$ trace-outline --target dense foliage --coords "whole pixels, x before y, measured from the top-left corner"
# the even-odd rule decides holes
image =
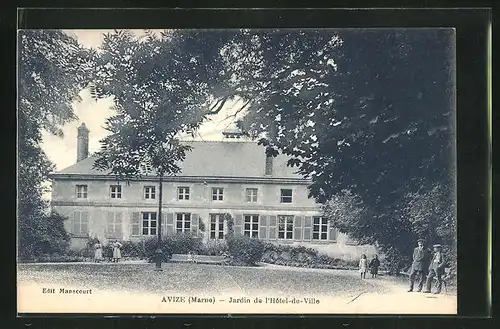
[[[259,62],[257,72],[278,69],[273,65],[278,65],[284,73],[279,79],[271,79],[264,92],[254,94],[246,117],[241,125],[251,136],[255,136],[275,154],[280,151],[292,157],[289,164],[298,166],[299,173],[312,179],[310,195],[323,204],[336,203],[336,198],[344,198],[350,211],[343,217],[329,217],[340,226],[340,230],[363,242],[378,244],[402,264],[408,262],[406,255],[411,255],[412,242],[423,232],[419,225],[423,221],[412,218],[415,214],[407,211],[408,198],[418,203],[419,198],[432,192],[447,208],[439,212],[429,208],[419,214],[443,222],[454,223],[454,180],[453,63],[452,32],[448,30],[347,30],[338,32],[331,39],[309,36],[307,47],[293,47],[293,41],[286,48],[281,42],[267,43],[266,37],[258,37],[262,42],[250,50],[244,49],[235,58],[247,58],[260,50],[276,52],[281,59]],[[446,236],[425,233],[429,243],[451,243],[455,237],[449,228]],[[353,198],[345,200],[345,190],[352,194]],[[259,83],[248,78],[249,85]],[[360,205],[352,208],[351,200]],[[256,71],[254,67],[247,65],[249,70]]]
[[[396,272],[408,264],[413,241],[418,237],[445,244],[453,255],[455,239],[453,141],[454,133],[453,110],[454,103],[452,31],[444,29],[414,30],[374,30],[303,31],[277,30],[192,31],[186,30],[167,31],[159,36],[148,32],[144,38],[138,38],[126,30],[106,35],[99,54],[84,54],[73,41],[54,32],[40,36],[43,47],[25,41],[22,45],[39,55],[25,57],[19,62],[26,62],[21,80],[29,92],[21,90],[26,99],[20,102],[26,123],[25,131],[38,132],[43,128],[57,132],[52,122],[66,122],[73,117],[69,102],[75,98],[88,70],[92,71],[94,98],[113,96],[116,114],[106,121],[106,128],[111,134],[102,140],[103,150],[97,153],[96,167],[124,179],[131,179],[149,172],[160,176],[177,174],[189,148],[179,142],[179,134],[195,134],[198,127],[231,100],[241,100],[242,106],[234,110],[245,114],[239,126],[250,136],[266,146],[269,154],[285,153],[291,157],[289,164],[297,167],[299,173],[311,179],[310,195],[323,204],[325,213],[341,231],[364,243],[377,243]],[[62,55],[58,57],[44,49],[61,45],[59,39],[70,46],[59,49]],[[44,163],[43,152],[31,151],[32,162]],[[33,74],[40,57],[47,68]],[[33,142],[30,147],[36,149],[39,141],[34,133]],[[89,66],[85,60],[90,58],[96,60]],[[37,177],[47,176],[42,170]]]
[[[261,262],[272,264],[287,266],[313,268],[338,269],[357,269],[358,267],[359,260],[356,259],[352,260],[336,258],[321,254],[315,249],[302,246],[284,245],[275,244],[267,242],[265,245],[265,249],[262,257]]]
[[[19,235],[18,250],[20,258],[27,259],[46,253],[60,252],[64,249],[69,238],[65,232],[62,221],[66,218],[49,212],[47,202],[43,199],[44,185],[54,167],[40,146],[42,141],[42,130],[62,137],[61,125],[75,119],[71,103],[79,100],[78,94],[86,83],[87,72],[92,70],[92,53],[84,50],[73,38],[58,30],[21,30],[18,35],[19,40],[18,83],[18,228]]]
[[[265,249],[265,246],[263,241],[255,238],[251,238],[245,235],[232,235],[227,238],[227,242],[229,253],[232,257],[232,261],[236,264],[255,266],[261,259]]]

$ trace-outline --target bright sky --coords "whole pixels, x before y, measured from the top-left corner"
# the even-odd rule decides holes
[[[82,101],[74,104],[74,110],[79,119],[62,127],[65,138],[61,138],[45,133],[43,135],[43,143],[42,147],[50,159],[56,166],[56,170],[60,170],[70,166],[76,162],[77,128],[83,121],[90,131],[89,136],[89,153],[97,151],[100,147],[99,141],[108,133],[102,128],[106,118],[114,113],[109,109],[113,101],[109,99],[96,101],[91,99],[90,94],[88,90],[83,90],[80,94]],[[237,104],[235,103],[226,105],[218,115],[212,117],[210,122],[205,123],[200,130],[199,135],[196,139],[211,140],[218,140],[222,139],[222,131],[227,127],[232,124],[234,120],[225,119],[230,115]],[[113,32],[113,30],[69,30],[68,33],[76,37],[81,44],[86,47],[97,48],[102,42],[104,33]],[[143,30],[134,30],[138,35],[143,34]]]

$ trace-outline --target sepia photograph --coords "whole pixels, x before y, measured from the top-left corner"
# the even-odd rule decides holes
[[[457,314],[456,136],[455,30],[451,28],[349,28],[341,29],[184,29],[162,30],[18,30],[17,135],[17,313],[224,314]]]

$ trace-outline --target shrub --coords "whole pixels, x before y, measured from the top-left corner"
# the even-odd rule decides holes
[[[161,242],[161,249],[164,255],[163,261],[167,261],[172,254],[185,254],[192,252],[199,254],[205,253],[205,249],[200,238],[189,232],[184,233],[179,233],[172,236],[164,237]],[[158,248],[158,242],[157,237],[151,237],[145,240],[144,240],[132,248],[133,252],[140,255],[139,257],[148,259],[153,262],[155,253]]]
[[[18,254],[19,258],[28,261],[35,260],[38,256],[43,257],[52,254],[64,253],[69,246],[70,238],[64,227],[64,222],[68,218],[54,212],[46,214],[28,206],[20,204],[21,208],[19,212],[18,223],[19,243],[18,248]]]
[[[229,252],[228,245],[225,240],[209,240],[204,247],[203,253],[207,255],[211,255],[215,256],[216,255],[220,255],[226,252]]]
[[[385,258],[385,266],[387,270],[389,275],[399,275],[401,269],[406,270],[409,266],[407,265],[412,263],[411,258],[404,254],[398,249],[394,247],[390,246],[386,247]]]
[[[260,240],[255,238],[251,238],[247,236],[237,235],[232,235],[227,238],[227,243],[229,252],[232,257],[234,262],[240,264],[245,265],[249,265],[253,266],[260,261],[263,255],[265,248],[265,244]]]
[[[190,252],[193,252],[198,254],[203,253],[204,247],[202,242],[200,238],[190,232],[178,233],[172,236],[169,236],[163,239],[164,250],[171,254],[186,254]]]
[[[122,257],[128,257],[144,259],[147,258],[142,242],[123,241],[122,243],[121,254],[122,252]]]
[[[358,260],[345,260],[337,258],[333,258],[326,255],[319,255],[317,249],[309,248],[303,246],[283,245],[274,244],[267,242],[265,245],[265,250],[261,260],[262,262],[279,265],[288,266],[314,268],[343,269],[356,269],[358,266]]]

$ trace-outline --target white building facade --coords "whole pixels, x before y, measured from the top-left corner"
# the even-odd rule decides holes
[[[276,243],[300,245],[311,247],[331,256],[347,258],[358,257],[360,253],[375,253],[373,246],[360,246],[353,243],[344,235],[339,233],[321,214],[320,207],[308,194],[309,181],[299,176],[294,169],[286,165],[288,158],[282,155],[274,158],[265,157],[265,148],[256,143],[240,139],[232,139],[228,141],[196,141],[186,142],[193,148],[181,165],[182,171],[179,175],[163,178],[162,222],[162,235],[172,235],[178,232],[193,232],[202,237],[203,241],[224,239],[228,226],[223,214],[230,214],[234,221],[234,232]],[[153,173],[131,182],[120,182],[105,173],[92,168],[95,159],[88,156],[88,131],[83,124],[79,129],[77,145],[77,163],[52,175],[52,209],[69,218],[64,225],[72,237],[71,246],[76,249],[84,247],[89,237],[96,237],[105,243],[110,240],[135,241],[158,235],[158,178]]]

